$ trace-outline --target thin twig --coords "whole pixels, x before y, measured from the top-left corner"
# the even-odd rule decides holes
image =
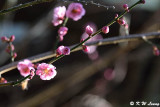
[[[120,36],[108,38],[100,40],[95,41],[93,42],[87,43],[85,44],[89,46],[91,45],[95,45],[99,46],[104,45],[115,44],[125,42],[133,41],[142,40],[142,39],[145,35],[146,39],[160,38],[160,32],[149,32],[151,33],[138,34],[134,34],[126,36]],[[54,57],[56,56],[55,52],[50,51],[42,54],[40,54],[32,57],[26,58],[32,61],[34,63],[45,60],[45,59],[49,59]],[[0,75],[5,73],[14,69],[16,69],[17,63],[20,61],[16,61],[16,62],[11,63],[0,68]],[[78,47],[80,48],[77,48],[73,51],[72,52],[78,51],[83,49],[81,48],[83,47]],[[71,48],[75,46],[76,46],[76,44],[69,47]]]
[[[24,4],[20,4],[16,6],[6,9],[0,11],[0,15],[7,14],[5,13],[11,12],[24,8],[32,6],[38,4],[47,2],[51,2],[54,0],[35,0]]]

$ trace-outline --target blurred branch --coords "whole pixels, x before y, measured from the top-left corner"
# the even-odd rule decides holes
[[[6,9],[0,11],[0,15],[6,14],[6,13],[18,10],[24,8],[32,6],[38,4],[46,2],[51,2],[54,0],[35,0],[24,4],[20,4],[16,6]]]
[[[132,41],[143,40],[142,38],[146,37],[146,39],[160,38],[160,32],[149,32],[151,33],[138,34],[134,34],[126,36],[120,36],[108,38],[92,42],[88,43],[85,44],[89,46],[91,45],[95,45],[99,46],[104,45],[115,44],[119,43]],[[31,60],[33,63],[41,61],[47,59],[51,58],[56,56],[55,52],[50,51],[42,54],[41,54],[28,58],[27,59]],[[0,75],[7,72],[12,70],[16,68],[19,61],[18,61],[11,63],[0,68]],[[77,48],[73,51],[72,52],[78,51],[82,49],[82,47],[79,47]],[[71,46],[69,47],[71,48],[75,46],[77,45],[73,45]]]

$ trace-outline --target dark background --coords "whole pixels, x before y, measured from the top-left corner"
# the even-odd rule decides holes
[[[38,106],[43,107],[120,107],[129,107],[130,101],[134,101],[135,103],[138,101],[143,102],[141,101],[160,103],[160,97],[160,58],[153,55],[152,46],[143,41],[137,41],[133,42],[129,42],[125,44],[119,44],[102,46],[98,47],[99,57],[96,61],[93,61],[88,58],[88,55],[80,51],[75,52],[70,55],[63,58],[54,63],[57,68],[58,75],[50,81],[41,81],[37,75],[28,83],[28,90],[22,90],[20,86],[0,87],[0,106],[9,107],[17,106],[22,107]],[[14,43],[18,56],[15,61],[20,60],[52,50],[56,38],[58,27],[54,27],[51,22],[52,20],[52,15],[54,7],[63,5],[67,6],[72,2],[67,0],[66,2],[59,0],[53,2],[40,4],[13,12],[0,16],[0,37],[5,36],[15,35],[16,39]],[[59,45],[65,45],[69,46],[74,44],[79,43],[81,35],[83,34],[85,26],[84,25],[89,22],[93,22],[100,28],[112,20],[115,14],[123,11],[122,5],[126,2],[129,6],[138,1],[138,0],[114,0],[99,0],[95,1],[96,5],[91,3],[86,4],[81,2],[86,10],[86,15],[80,20],[76,22],[70,19],[67,24],[69,31],[63,42],[59,43]],[[146,4],[142,5],[139,5],[126,15],[125,17],[130,25],[130,34],[151,32],[160,30],[160,0],[146,0]],[[113,37],[120,35],[124,35],[124,29],[120,28],[119,24],[115,23],[110,28],[110,33],[106,35],[102,34],[103,38]],[[6,44],[0,42],[0,63],[1,67],[11,62],[9,55],[5,53]],[[21,3],[25,3],[33,0],[0,0],[0,9],[5,9]],[[21,77],[17,69],[1,75],[9,81],[17,80]],[[112,78],[109,80],[103,75],[110,69],[114,71],[110,74],[106,75]],[[151,41],[159,45],[159,39],[154,39]],[[115,9],[110,8],[108,9],[104,7],[105,6],[115,6]],[[98,2],[103,6],[99,7]],[[43,62],[49,61],[48,59]]]

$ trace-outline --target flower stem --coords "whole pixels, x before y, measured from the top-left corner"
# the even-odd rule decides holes
[[[32,75],[29,75],[17,81],[5,83],[0,83],[0,86],[14,86],[18,85],[25,80],[27,79]]]
[[[54,48],[52,49],[56,50],[57,47],[59,42],[59,33],[56,37],[56,42],[55,40]],[[65,27],[68,21],[68,17],[66,17],[62,26],[64,27],[64,25]]]

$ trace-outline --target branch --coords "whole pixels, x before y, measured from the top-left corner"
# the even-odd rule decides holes
[[[0,15],[6,14],[6,13],[18,10],[24,8],[32,6],[38,4],[46,2],[51,2],[54,0],[35,0],[24,4],[20,4],[16,6],[6,9],[0,11]]]
[[[138,34],[134,34],[126,36],[120,36],[108,38],[92,42],[88,43],[85,44],[89,46],[91,45],[95,45],[100,46],[104,45],[115,44],[119,43],[132,41],[143,40],[144,37],[146,37],[146,39],[160,38],[160,32],[149,32],[151,33]],[[54,57],[56,56],[55,52],[50,51],[42,54],[40,54],[32,57],[26,58],[32,61],[34,63],[45,60],[45,59],[49,59]],[[11,63],[0,68],[0,75],[7,72],[13,70],[14,68],[15,70],[19,61],[17,61],[12,63]],[[78,51],[83,49],[81,48],[83,47],[79,47],[77,48],[73,51],[72,52]],[[73,45],[69,47],[71,48],[77,45],[77,44]]]

